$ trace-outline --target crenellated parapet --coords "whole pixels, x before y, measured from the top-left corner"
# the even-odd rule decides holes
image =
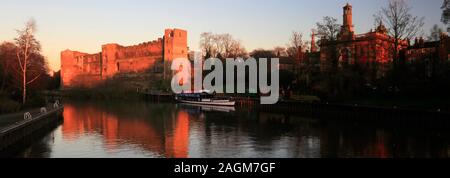
[[[179,29],[166,29],[163,38],[130,46],[124,46],[114,43],[102,45],[101,53],[91,54],[68,50],[61,52],[61,68],[62,84],[63,88],[80,87],[91,87],[106,80],[110,79],[119,74],[136,73],[141,73],[151,71],[167,71],[163,68],[168,66],[173,59],[180,58],[188,58],[187,35],[187,31]]]

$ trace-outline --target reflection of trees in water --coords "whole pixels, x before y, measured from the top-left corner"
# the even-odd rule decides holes
[[[207,156],[213,154],[229,156],[239,152],[240,150],[231,151],[233,147],[256,152],[257,153],[249,153],[249,156],[260,156],[265,157],[269,156],[280,157],[374,157],[378,158],[401,157],[449,157],[449,151],[450,132],[443,130],[410,128],[405,128],[393,126],[388,126],[384,124],[365,124],[341,121],[337,121],[321,120],[291,116],[287,114],[264,112],[255,112],[243,110],[238,110],[237,112],[231,113],[204,113],[206,117],[204,124],[207,142],[204,154]],[[248,148],[238,144],[252,144]],[[215,153],[214,150],[220,150],[221,153]],[[230,147],[230,151],[225,149]]]
[[[204,119],[201,123],[204,130],[204,137],[200,142],[202,147],[196,148],[198,152],[198,157],[318,157],[318,149],[320,141],[312,129],[305,127],[299,130],[288,116],[263,112],[259,113],[252,110],[246,110],[238,109],[238,111],[229,113],[217,112],[199,112],[191,115],[196,116],[204,115]],[[305,132],[304,136],[297,137],[298,133],[295,132]],[[304,152],[298,151],[302,149],[306,150]]]
[[[299,117],[284,113],[276,113],[249,108],[245,109],[240,108],[233,112],[205,111],[198,107],[188,108],[172,104],[156,104],[140,102],[70,102],[65,105],[64,117],[65,121],[62,127],[63,139],[75,140],[87,133],[100,134],[106,144],[105,149],[114,150],[126,143],[136,145],[145,150],[166,157],[448,157],[450,136],[449,131],[420,128],[405,128],[380,124],[347,122],[339,120],[316,119]],[[50,157],[52,146],[52,139],[48,136],[33,145],[31,151],[24,152],[22,156],[41,157]]]
[[[450,134],[448,133],[444,134],[440,131],[429,129],[407,128],[398,128],[364,125],[340,124],[332,122],[321,127],[321,135],[320,137],[322,142],[321,153],[324,157],[374,157],[378,158],[407,157],[417,157],[421,158],[434,157],[449,157],[449,148],[448,144],[450,139]]]

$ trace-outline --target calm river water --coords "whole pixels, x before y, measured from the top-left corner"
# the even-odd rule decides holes
[[[450,157],[450,131],[419,128],[396,128],[375,124],[360,124],[349,122],[332,122],[311,118],[273,113],[251,109],[202,107],[176,104],[160,104],[140,102],[66,102],[63,114],[64,122],[44,137],[35,141],[31,146],[18,152],[16,157],[146,157],[207,158],[211,157],[240,158],[260,158],[303,158],[368,157],[372,158],[413,157],[425,158],[432,157]]]

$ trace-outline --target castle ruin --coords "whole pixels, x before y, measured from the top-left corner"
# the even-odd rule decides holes
[[[179,58],[188,58],[187,35],[187,31],[179,29],[166,29],[163,37],[153,41],[131,46],[122,46],[118,44],[103,44],[101,52],[93,54],[89,54],[76,51],[66,50],[61,52],[61,85],[63,89],[72,88],[91,88],[99,85],[109,80],[113,80],[117,79],[129,82],[128,87],[139,88],[147,88],[152,79],[159,78],[157,79],[167,78],[171,75],[170,64],[172,60]]]

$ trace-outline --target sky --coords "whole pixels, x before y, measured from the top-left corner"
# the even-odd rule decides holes
[[[67,49],[90,53],[96,53],[101,51],[101,44],[116,43],[123,45],[132,45],[154,40],[163,36],[165,28],[180,28],[188,31],[188,44],[191,50],[198,50],[200,34],[204,32],[223,33],[228,33],[241,41],[248,51],[259,48],[272,49],[276,46],[285,46],[289,41],[292,31],[301,31],[304,35],[304,40],[309,40],[311,31],[324,16],[331,16],[337,18],[342,24],[342,8],[347,2],[353,5],[353,21],[356,33],[365,33],[374,27],[373,15],[382,7],[387,5],[387,0],[38,0],[0,0],[0,42],[13,40],[16,35],[16,29],[21,29],[31,17],[36,21],[38,30],[36,36],[41,43],[43,55],[47,57],[51,70],[56,71],[60,69],[60,52]],[[412,8],[413,15],[425,18],[425,24],[422,34],[426,35],[434,24],[443,25],[440,21],[442,0],[406,0]]]

